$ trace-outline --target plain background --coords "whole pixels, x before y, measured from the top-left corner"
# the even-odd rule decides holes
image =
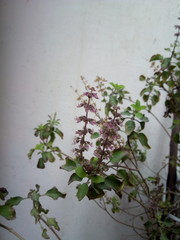
[[[138,239],[138,237],[130,236],[130,230],[113,222],[93,201],[90,202],[86,199],[79,203],[75,196],[75,185],[67,186],[69,174],[58,169],[61,163],[57,160],[55,164],[49,164],[45,170],[36,169],[37,158],[28,161],[27,154],[29,150],[38,142],[33,135],[33,129],[46,120],[48,115],[57,112],[61,122],[61,128],[65,135],[64,141],[60,143],[63,150],[71,155],[73,146],[72,142],[76,127],[74,119],[77,115],[75,94],[70,86],[81,91],[83,87],[80,78],[81,74],[92,84],[97,75],[105,78],[109,81],[124,84],[131,93],[134,99],[138,98],[139,91],[144,85],[137,80],[140,74],[151,74],[149,59],[153,54],[164,53],[164,48],[168,47],[174,40],[174,25],[178,23],[177,17],[179,16],[180,2],[175,0],[151,0],[147,1],[141,0],[0,0],[0,109],[0,159],[1,163],[0,172],[0,185],[7,188],[11,196],[26,196],[30,188],[34,188],[35,183],[40,184],[42,193],[54,186],[67,193],[67,199],[56,201],[45,199],[45,208],[51,208],[50,216],[56,217],[62,229],[60,233],[63,240],[113,240]],[[156,121],[153,118],[146,131],[150,136],[150,144],[153,150],[148,153],[148,164],[155,170],[161,166],[168,152],[168,139]],[[41,239],[39,226],[34,225],[34,220],[29,214],[31,207],[31,201],[21,203],[17,210],[17,220],[10,222],[0,217],[0,221],[14,228],[24,236],[26,240],[35,240]],[[171,121],[162,119],[164,108],[162,104],[153,110],[168,128]],[[14,240],[14,236],[0,228],[0,240]]]

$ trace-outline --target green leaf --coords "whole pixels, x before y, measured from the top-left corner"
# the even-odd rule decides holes
[[[39,202],[40,194],[35,191],[32,191],[29,196],[31,199],[32,200],[38,202]]]
[[[140,75],[139,78],[140,81],[142,81],[146,80],[146,77],[144,75]]]
[[[49,161],[50,162],[54,162],[55,160],[55,158],[51,152],[43,152],[42,155],[43,161],[45,162]]]
[[[117,102],[117,97],[113,95],[110,95],[109,100],[110,105],[115,106],[117,105],[118,101]]]
[[[8,193],[7,189],[2,187],[1,189],[0,187],[0,198],[1,200],[5,200],[5,198],[8,194]]]
[[[61,131],[57,128],[55,128],[55,132],[58,136],[59,135],[60,138],[63,139],[63,135],[62,131]]]
[[[153,55],[150,59],[150,61],[152,61],[161,60],[159,61],[163,60],[163,56],[159,54],[155,54],[157,55]]]
[[[157,104],[158,103],[160,98],[159,97],[158,95],[153,95],[151,98],[152,104],[153,106]]]
[[[37,150],[43,151],[45,147],[43,143],[41,144],[37,144],[35,147],[36,151]]]
[[[16,212],[15,212],[14,208],[10,207],[12,206],[4,205],[0,205],[0,215],[7,219],[8,220],[12,220],[16,218]]]
[[[125,111],[121,113],[121,115],[130,116],[132,114],[128,111]]]
[[[158,180],[158,178],[157,177],[153,177],[149,176],[148,178],[147,176],[147,180],[153,183],[153,182],[157,182]]]
[[[126,185],[129,181],[129,177],[127,171],[123,169],[121,169],[117,171],[117,176],[118,176],[123,179],[126,183]]]
[[[99,137],[99,133],[97,132],[96,132],[91,135],[91,139],[95,139]]]
[[[146,106],[141,106],[139,99],[138,101],[137,99],[135,104],[131,104],[132,107],[138,112],[142,110],[146,109]]]
[[[129,135],[134,131],[135,127],[135,122],[132,120],[128,120],[125,124],[125,131],[127,135]]]
[[[139,112],[138,112],[134,114],[136,115],[135,116],[141,120],[144,116],[145,115]]]
[[[149,95],[145,94],[144,96],[143,94],[143,98],[144,102],[147,102],[149,98]]]
[[[121,85],[110,82],[110,85],[114,87],[114,89],[119,90],[124,89],[126,87],[123,85]]]
[[[123,151],[119,149],[115,149],[117,150],[114,150],[111,157],[110,156],[110,161],[113,163],[119,163],[121,161],[125,160],[128,156],[127,152]]]
[[[105,114],[107,117],[110,111],[111,105],[108,103],[105,105]]]
[[[84,184],[81,184],[78,186],[77,197],[80,202],[87,194],[88,192],[88,184],[86,183],[82,183]]]
[[[135,186],[139,183],[138,178],[138,176],[133,173],[132,173],[130,174],[129,175],[128,184],[131,186]]]
[[[106,177],[105,182],[106,185],[112,189],[118,191],[120,191],[122,186],[122,182],[117,179],[114,175],[109,175],[111,176]]]
[[[91,177],[92,182],[95,183],[100,183],[105,181],[105,178],[102,176],[95,176]]]
[[[51,188],[53,189],[48,190],[45,194],[46,196],[50,197],[55,200],[56,200],[60,197],[61,198],[65,198],[66,196],[66,194],[64,193],[62,193],[59,191],[58,190],[56,187]]]
[[[27,155],[29,159],[31,159],[33,154],[35,150],[35,148],[31,148],[33,149],[30,149],[29,153]]]
[[[43,158],[41,158],[38,160],[37,167],[37,168],[44,169],[45,167],[44,161]]]
[[[165,69],[169,66],[171,58],[164,58],[162,62],[161,67],[163,69]]]
[[[39,219],[39,213],[37,209],[36,208],[32,208],[30,213],[32,217],[33,216],[35,219],[35,223],[37,223]]]
[[[75,181],[80,181],[83,179],[80,177],[75,173],[73,173],[70,177],[68,183],[68,185]]]
[[[47,233],[47,229],[44,228],[42,232],[42,237],[45,239],[50,239],[50,238]]]
[[[66,159],[66,164],[60,167],[62,169],[66,170],[67,171],[71,171],[75,169],[76,167],[76,163],[73,161],[67,158]]]
[[[88,190],[87,196],[89,200],[95,199],[103,197],[105,193],[104,192],[102,189],[97,189],[94,185],[93,183],[93,187],[91,184]]]
[[[49,226],[53,226],[57,231],[60,231],[60,227],[59,227],[58,223],[55,218],[47,218],[47,222]]]
[[[144,147],[148,149],[152,148],[149,146],[147,137],[144,135],[146,134],[140,133],[137,135],[138,139],[142,145]]]
[[[83,178],[87,176],[87,175],[85,171],[82,166],[78,166],[75,170],[76,174],[81,178]]]
[[[25,199],[19,196],[16,197],[10,198],[10,199],[6,201],[5,205],[12,206],[10,207],[17,205],[23,200]]]

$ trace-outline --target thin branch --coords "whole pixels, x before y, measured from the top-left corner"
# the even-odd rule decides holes
[[[129,137],[128,136],[128,141],[127,141],[129,146],[134,159],[136,164],[135,165],[133,161],[131,161],[133,165],[137,168],[137,171],[143,182],[145,186],[145,189],[143,186],[141,183],[141,182],[138,181],[140,185],[141,185],[144,190],[146,189],[147,191],[147,196],[149,196],[150,195],[149,188],[143,176],[139,170],[137,164],[136,156],[135,155],[132,148]]]
[[[167,134],[170,139],[171,137],[171,136],[165,127],[154,113],[150,111],[148,111],[156,120],[160,125],[166,133]]]
[[[118,223],[126,226],[132,228],[132,225],[128,224],[117,219],[109,213],[108,209],[107,209],[103,198],[104,206],[105,207],[101,206],[95,199],[94,201],[99,207],[109,215],[112,219]],[[144,229],[136,227],[136,229],[143,231],[144,231]]]
[[[40,220],[49,228],[56,237],[58,240],[62,240],[61,239],[54,229],[50,226],[49,225],[43,217],[39,215]]]
[[[21,240],[25,240],[22,236],[13,229],[1,223],[0,222],[0,227],[1,227],[12,233],[14,235],[19,239]]]

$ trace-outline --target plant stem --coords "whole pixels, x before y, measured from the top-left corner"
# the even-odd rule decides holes
[[[25,240],[22,236],[13,229],[1,223],[0,222],[0,227],[1,227],[12,233],[14,235],[19,239],[21,240]]]
[[[155,114],[150,111],[148,111],[156,120],[160,125],[166,133],[167,134],[170,139],[171,137],[171,136],[165,127],[158,118]]]
[[[40,220],[49,228],[56,237],[58,240],[62,240],[61,239],[59,236],[51,226],[49,226],[49,225],[43,217],[39,215]]]

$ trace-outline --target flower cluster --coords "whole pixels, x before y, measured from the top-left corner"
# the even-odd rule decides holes
[[[98,140],[98,142],[96,150],[95,149],[94,154],[99,160],[99,162],[101,162],[105,159],[109,159],[113,150],[120,147],[120,140],[121,138],[119,132],[121,126],[122,120],[121,122],[121,117],[120,113],[117,112],[118,109],[115,110],[113,118],[111,117],[107,117],[107,118],[100,121],[99,123],[100,129],[99,134],[100,132],[100,137]]]
[[[89,147],[92,147],[92,143],[85,138],[87,134],[93,135],[94,131],[92,128],[89,128],[89,125],[96,125],[97,123],[95,119],[89,117],[89,113],[96,113],[97,111],[95,104],[92,104],[92,100],[93,98],[98,99],[98,97],[94,88],[88,87],[87,88],[88,91],[83,94],[83,100],[82,98],[81,100],[82,102],[76,107],[83,108],[84,108],[85,114],[85,115],[77,117],[76,119],[77,123],[81,123],[80,122],[84,123],[83,128],[79,130],[76,131],[76,135],[74,140],[74,144],[78,144],[78,145],[74,150],[74,152],[77,158],[82,161],[84,160],[83,152],[84,154],[84,152],[89,150]],[[85,100],[84,98],[85,96],[86,98]]]

